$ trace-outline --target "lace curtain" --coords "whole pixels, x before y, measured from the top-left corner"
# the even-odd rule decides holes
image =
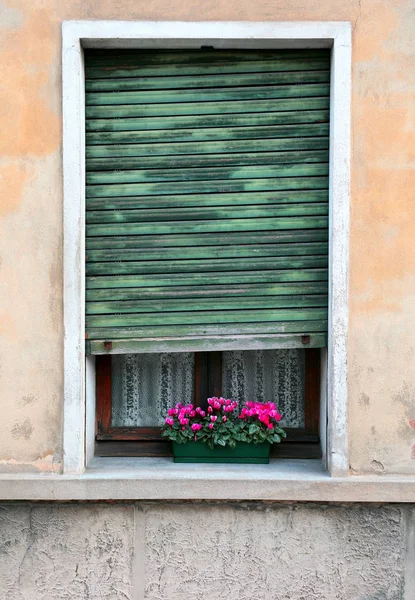
[[[305,351],[301,349],[249,351],[239,351],[223,352],[222,357],[222,395],[242,402],[247,400],[268,401],[273,401],[283,416],[281,424],[287,427],[303,427],[305,420]]]
[[[194,398],[194,353],[153,353],[152,354],[114,355],[112,359],[112,426],[128,426],[141,427],[162,425],[168,408],[178,402],[191,403]]]
[[[162,353],[157,354],[114,355],[112,359],[112,426],[131,426],[135,427],[158,426],[162,424],[168,408],[177,402],[190,403],[194,398],[194,353]],[[282,425],[292,427],[304,427],[304,383],[305,361],[304,350],[236,351],[224,352],[222,356],[222,395],[241,402],[245,400],[274,401],[283,416]]]

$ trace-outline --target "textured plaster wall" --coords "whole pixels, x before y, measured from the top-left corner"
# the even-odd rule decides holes
[[[232,600],[414,600],[413,562],[415,557],[413,533],[415,523],[413,507],[399,505],[379,507],[362,506],[272,505],[251,504],[239,505],[112,505],[19,504],[0,506],[0,591],[2,600],[152,600],[198,600],[226,598]]]
[[[415,472],[415,336],[413,326],[415,319],[415,203],[413,199],[415,186],[415,68],[415,13],[413,0],[284,0],[226,0],[149,0],[145,3],[132,0],[0,0],[0,49],[2,68],[0,83],[0,230],[0,402],[2,413],[2,434],[0,438],[0,468],[4,470],[60,470],[62,435],[62,258],[61,61],[60,57],[61,21],[67,19],[205,20],[347,20],[353,23],[352,192],[349,367],[350,371],[350,461],[353,472]]]

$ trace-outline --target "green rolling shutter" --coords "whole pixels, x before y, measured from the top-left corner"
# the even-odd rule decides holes
[[[328,296],[328,225],[329,51],[199,51],[87,51],[86,56],[86,249],[86,328],[88,352],[99,352],[115,343],[133,350],[145,341],[192,337],[286,335],[295,346],[303,335],[311,335],[315,346],[324,345],[327,328]]]

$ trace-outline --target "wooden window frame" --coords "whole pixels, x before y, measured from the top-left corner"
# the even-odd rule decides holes
[[[98,355],[96,359],[96,409],[95,432],[95,456],[172,456],[171,442],[160,437],[160,427],[111,427],[112,400],[111,395],[111,355]],[[305,428],[287,428],[287,439],[280,445],[272,445],[272,456],[284,458],[321,458],[321,451],[319,434],[320,390],[320,382],[321,358],[319,349],[305,349]],[[194,405],[205,407],[207,396],[221,396],[221,352],[196,352],[195,357],[195,386]]]

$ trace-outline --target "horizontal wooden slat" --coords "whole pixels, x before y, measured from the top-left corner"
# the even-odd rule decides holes
[[[223,74],[184,75],[166,76],[144,76],[112,79],[103,79],[87,80],[85,86],[86,91],[91,93],[110,92],[121,93],[125,91],[159,90],[160,91],[181,89],[186,90],[194,89],[199,90],[207,88],[216,89],[246,86],[250,86],[253,90],[257,86],[271,85],[275,86],[280,85],[327,83],[330,78],[329,70],[312,70],[308,71],[267,72],[257,73]]]
[[[266,231],[271,228],[276,230],[289,229],[326,228],[328,224],[328,218],[324,216],[308,216],[306,217],[294,217],[243,219],[230,219],[223,221],[176,221],[165,223],[132,223],[110,224],[91,224],[86,227],[86,236],[103,236],[167,234],[204,233],[212,233],[244,231]]]
[[[222,193],[261,191],[296,190],[300,189],[304,190],[323,189],[328,188],[328,177],[294,177],[254,179],[198,181],[125,184],[115,186],[110,184],[104,185],[93,185],[87,186],[86,193],[87,198],[101,197],[130,196],[141,195],[145,196],[167,194]]]
[[[166,209],[198,207],[202,209],[208,207],[216,207],[237,206],[242,207],[251,205],[266,206],[277,204],[286,204],[326,202],[328,194],[327,189],[318,189],[316,190],[293,190],[262,192],[254,192],[215,194],[196,194],[160,196],[136,196],[93,198],[87,198],[87,210],[151,209],[162,208]]]
[[[183,286],[214,285],[223,284],[232,285],[253,283],[258,285],[264,283],[304,282],[317,281],[325,281],[327,277],[327,269],[296,269],[286,270],[274,271],[270,270],[262,272],[241,272],[235,271],[231,272],[205,273],[193,273],[189,275],[184,273],[160,276],[161,275],[131,276],[126,275],[101,277],[86,277],[86,289],[126,288]]]
[[[226,296],[206,299],[170,299],[166,300],[102,302],[88,302],[86,306],[86,314],[95,315],[135,313],[161,313],[178,311],[188,313],[194,311],[236,310],[276,308],[327,307],[328,301],[326,293],[319,295],[271,296],[257,296],[246,298],[235,297],[231,298]]]
[[[98,315],[88,315],[87,320],[88,330],[100,327],[137,327],[171,325],[187,325],[194,324],[198,326],[206,324],[243,323],[271,323],[316,321],[320,319],[327,319],[327,308],[296,308],[292,309],[261,309],[251,310],[203,311],[148,314]]]
[[[326,333],[317,333],[307,336],[307,346],[304,345],[304,334],[255,334],[249,335],[230,335],[207,337],[186,336],[163,338],[150,338],[115,340],[109,345],[103,340],[86,340],[86,353],[91,354],[122,354],[156,352],[192,352],[238,350],[250,350],[284,348],[319,348],[327,346]]]
[[[186,129],[228,127],[259,126],[270,125],[307,124],[328,122],[329,116],[329,110],[321,111],[295,111],[260,114],[255,113],[241,114],[208,115],[198,116],[194,115],[182,117],[145,117],[137,119],[90,119],[86,121],[86,131],[91,132],[134,131],[179,129]]]
[[[201,181],[224,180],[251,179],[281,178],[290,177],[294,178],[303,177],[328,176],[329,171],[328,162],[308,164],[270,165],[221,167],[176,169],[167,167],[163,169],[149,169],[89,172],[86,179],[87,185],[112,184],[121,185],[125,183],[160,182],[171,181]]]
[[[256,73],[277,72],[328,70],[330,66],[329,57],[307,58],[287,60],[286,59],[274,60],[271,65],[269,60],[264,59],[260,60],[243,61],[230,59],[223,63],[216,63],[170,64],[171,65],[157,64],[152,65],[132,63],[124,64],[120,60],[118,65],[92,65],[86,64],[86,80],[107,79],[115,80],[120,78],[149,77],[195,75],[209,75],[245,73]]]
[[[87,224],[122,223],[141,223],[152,222],[156,224],[166,221],[192,221],[238,219],[246,219],[300,216],[311,216],[328,215],[328,203],[296,203],[298,204],[257,206],[211,207],[200,209],[196,207],[190,208],[172,208],[168,211],[163,209],[115,210],[93,211],[87,212]]]
[[[327,270],[321,274],[321,281],[281,283],[271,283],[263,282],[251,284],[239,284],[228,283],[221,285],[181,285],[167,287],[129,288],[87,289],[86,294],[87,303],[91,302],[126,301],[135,301],[181,299],[207,299],[220,297],[233,298],[276,296],[283,295],[328,294]]]
[[[261,86],[249,87],[237,87],[216,89],[174,90],[166,91],[162,94],[158,91],[104,92],[92,92],[86,93],[86,106],[106,105],[161,103],[213,101],[252,100],[322,96],[329,93],[329,83],[311,83],[302,85]]]
[[[305,137],[327,136],[330,132],[328,123],[312,124],[280,125],[235,127],[201,128],[189,131],[188,129],[136,131],[92,132],[86,133],[86,145],[114,144],[182,142],[195,141],[245,140],[250,139]]]
[[[240,245],[192,247],[187,247],[184,252],[182,247],[173,248],[147,249],[137,248],[109,250],[88,250],[86,258],[88,263],[99,262],[142,260],[146,261],[167,259],[171,260],[184,259],[208,259],[277,256],[303,256],[323,254],[328,255],[328,242],[314,242],[312,243],[265,244],[249,245]]]
[[[252,166],[261,165],[302,164],[327,162],[327,150],[304,150],[306,151],[241,153],[223,154],[191,155],[162,157],[152,156],[148,157],[118,158],[89,158],[87,166],[88,172],[99,171],[104,172],[114,170],[147,169],[159,169],[168,167],[172,169],[183,168],[239,166],[248,165]]]
[[[152,248],[159,249],[171,248],[212,246],[223,245],[228,246],[246,244],[257,244],[259,240],[257,233],[247,232],[216,233],[214,237],[209,234],[194,234],[190,233],[174,235],[163,235],[127,236],[123,235],[111,237],[87,238],[86,243],[88,249],[99,249]],[[261,231],[261,244],[276,244],[324,241],[328,240],[328,229],[310,229],[298,230]]]
[[[87,159],[95,157],[110,157],[157,156],[186,155],[239,152],[249,151],[251,152],[320,149],[327,149],[329,145],[329,138],[323,136],[307,138],[287,138],[240,140],[224,140],[216,142],[188,142],[170,143],[110,145],[86,146],[86,155]]]
[[[185,260],[134,261],[118,262],[103,262],[87,263],[86,274],[91,276],[100,275],[119,275],[154,274],[158,273],[168,275],[174,273],[203,273],[208,272],[261,270],[317,268],[326,267],[329,259],[324,254],[314,256],[269,257],[249,258],[213,259],[205,260],[195,259]]]
[[[327,329],[327,320],[321,320],[315,321],[300,321],[276,323],[266,323],[232,324],[222,323],[218,325],[181,325],[141,327],[132,327],[104,328],[92,327],[88,329],[88,339],[106,340],[123,339],[143,337],[151,337],[204,336],[233,335],[240,335],[288,333],[303,333],[310,334],[320,332],[325,332]]]
[[[91,49],[86,49],[86,59],[87,65],[103,65],[107,67],[132,64],[136,65],[195,64],[220,64],[224,62],[235,61],[267,60],[271,61],[286,60],[296,60],[329,58],[331,50],[325,49],[291,50],[287,49],[255,50],[223,49],[204,49],[178,50],[172,50],[142,49],[138,50],[118,49],[113,50]]]
[[[259,99],[251,100],[233,101],[228,103],[219,101],[209,101],[173,103],[156,103],[145,105],[141,104],[135,105],[106,105],[86,106],[86,119],[113,119],[142,117],[157,117],[168,116],[234,114],[239,113],[254,113],[258,114],[270,112],[287,111],[305,111],[329,109],[329,93],[321,96],[301,98],[274,99],[264,100]]]

